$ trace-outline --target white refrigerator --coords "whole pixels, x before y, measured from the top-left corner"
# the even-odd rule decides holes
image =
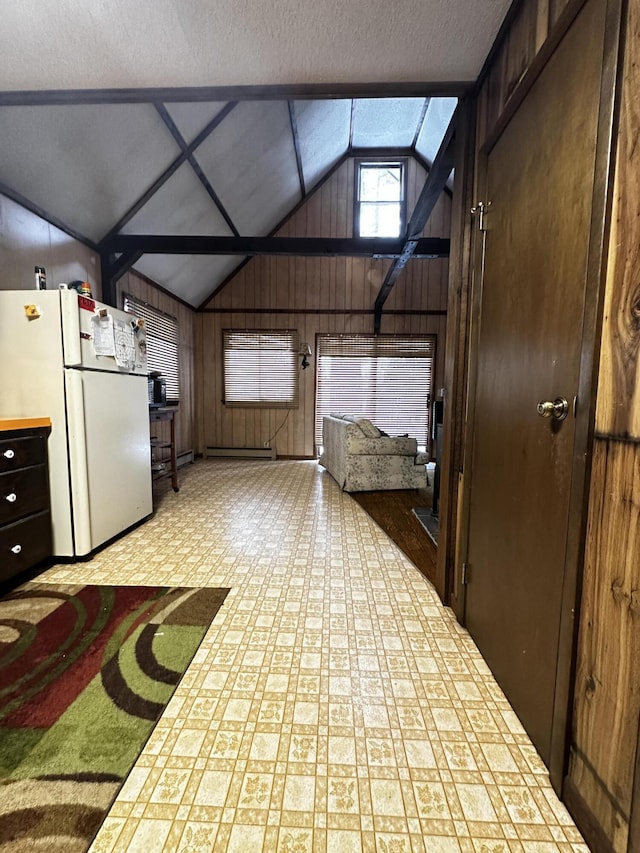
[[[39,291],[0,291],[0,417],[50,417],[52,425],[48,448],[54,556],[79,558],[152,513],[148,386],[144,327],[133,316],[66,289]]]

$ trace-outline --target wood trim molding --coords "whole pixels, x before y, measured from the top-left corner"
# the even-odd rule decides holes
[[[578,397],[585,404],[578,407],[575,430],[565,562],[565,574],[560,621],[558,669],[556,679],[551,746],[550,776],[556,791],[560,790],[568,765],[568,749],[575,682],[580,602],[585,551],[596,398],[607,258],[606,250],[612,205],[614,161],[614,115],[617,111],[616,96],[621,57],[620,50],[622,0],[609,0],[606,14],[595,159],[594,178],[585,287]]]
[[[471,443],[469,433],[465,433],[469,365],[476,362],[469,355],[469,332],[475,340],[477,327],[471,323],[474,267],[472,261],[478,249],[477,231],[473,230],[469,211],[472,205],[475,173],[474,146],[476,131],[476,99],[465,99],[459,105],[459,128],[455,167],[456,179],[452,203],[452,243],[449,268],[448,313],[444,375],[445,397],[440,505],[440,530],[436,569],[435,586],[444,604],[452,607],[459,622],[464,625],[465,587],[458,583],[458,564],[465,555],[468,502],[463,501],[465,485],[463,479],[466,458],[470,457]]]
[[[636,750],[636,757],[635,772],[631,804],[631,808],[629,830],[629,845],[627,853],[640,853],[640,724],[639,726]]]
[[[570,778],[566,777],[564,781],[562,792],[563,800],[568,810],[588,845],[592,853],[616,853],[607,836]]]
[[[489,131],[481,149],[488,153],[495,144],[529,91],[554,53],[562,39],[585,4],[586,0],[569,0],[555,26],[538,52],[528,67],[522,78],[512,92],[494,126]],[[520,3],[516,0],[509,13]],[[496,40],[496,48],[500,47],[500,41]]]
[[[385,81],[366,83],[303,84],[287,84],[256,86],[224,86],[88,89],[50,90],[21,90],[0,92],[0,106],[32,105],[109,104],[192,102],[289,99],[293,98],[302,100],[365,98],[418,97],[462,97],[472,90],[475,81],[430,82],[426,81],[406,82],[393,82]]]
[[[306,196],[306,190],[303,170],[300,139],[295,112],[295,106],[293,100],[288,100],[287,103],[291,130],[299,179],[301,196],[304,200]]]

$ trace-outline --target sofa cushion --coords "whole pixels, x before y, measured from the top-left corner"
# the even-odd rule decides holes
[[[379,438],[381,434],[380,430],[368,419],[361,418],[356,421],[356,422],[365,436],[369,438]]]
[[[417,451],[417,443],[415,438],[393,437],[366,438],[356,432],[348,433],[346,439],[346,452],[351,455],[393,455],[414,457]]]
[[[350,423],[357,423],[360,417],[346,413],[331,413],[330,417]]]

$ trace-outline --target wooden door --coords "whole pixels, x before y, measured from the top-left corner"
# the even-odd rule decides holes
[[[593,194],[604,34],[604,2],[589,0],[486,158],[486,200],[492,202],[488,212],[478,345],[478,363],[469,508],[468,565],[465,623],[545,762],[550,765],[559,666],[568,666],[558,655],[568,524],[581,522],[569,516],[576,420],[572,403],[578,393]],[[569,402],[569,414],[564,420],[544,419],[537,412],[537,403],[563,397]],[[584,418],[590,401],[580,401]]]

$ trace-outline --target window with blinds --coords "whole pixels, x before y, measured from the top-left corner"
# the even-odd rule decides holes
[[[317,338],[316,402],[315,441],[319,448],[322,444],[322,418],[335,412],[349,414],[370,419],[377,427],[390,435],[408,434],[416,438],[419,446],[428,448],[430,432],[430,417],[435,349],[435,336],[364,335],[350,334],[319,334]]]
[[[223,330],[223,354],[224,404],[228,406],[246,407],[293,408],[298,407],[299,339],[297,331],[281,330],[270,331],[258,330]]]
[[[178,402],[180,398],[179,348],[180,342],[179,325],[176,318],[135,297],[124,293],[124,310],[134,315],[145,320],[148,370],[161,372],[166,381],[166,394],[168,402]]]

